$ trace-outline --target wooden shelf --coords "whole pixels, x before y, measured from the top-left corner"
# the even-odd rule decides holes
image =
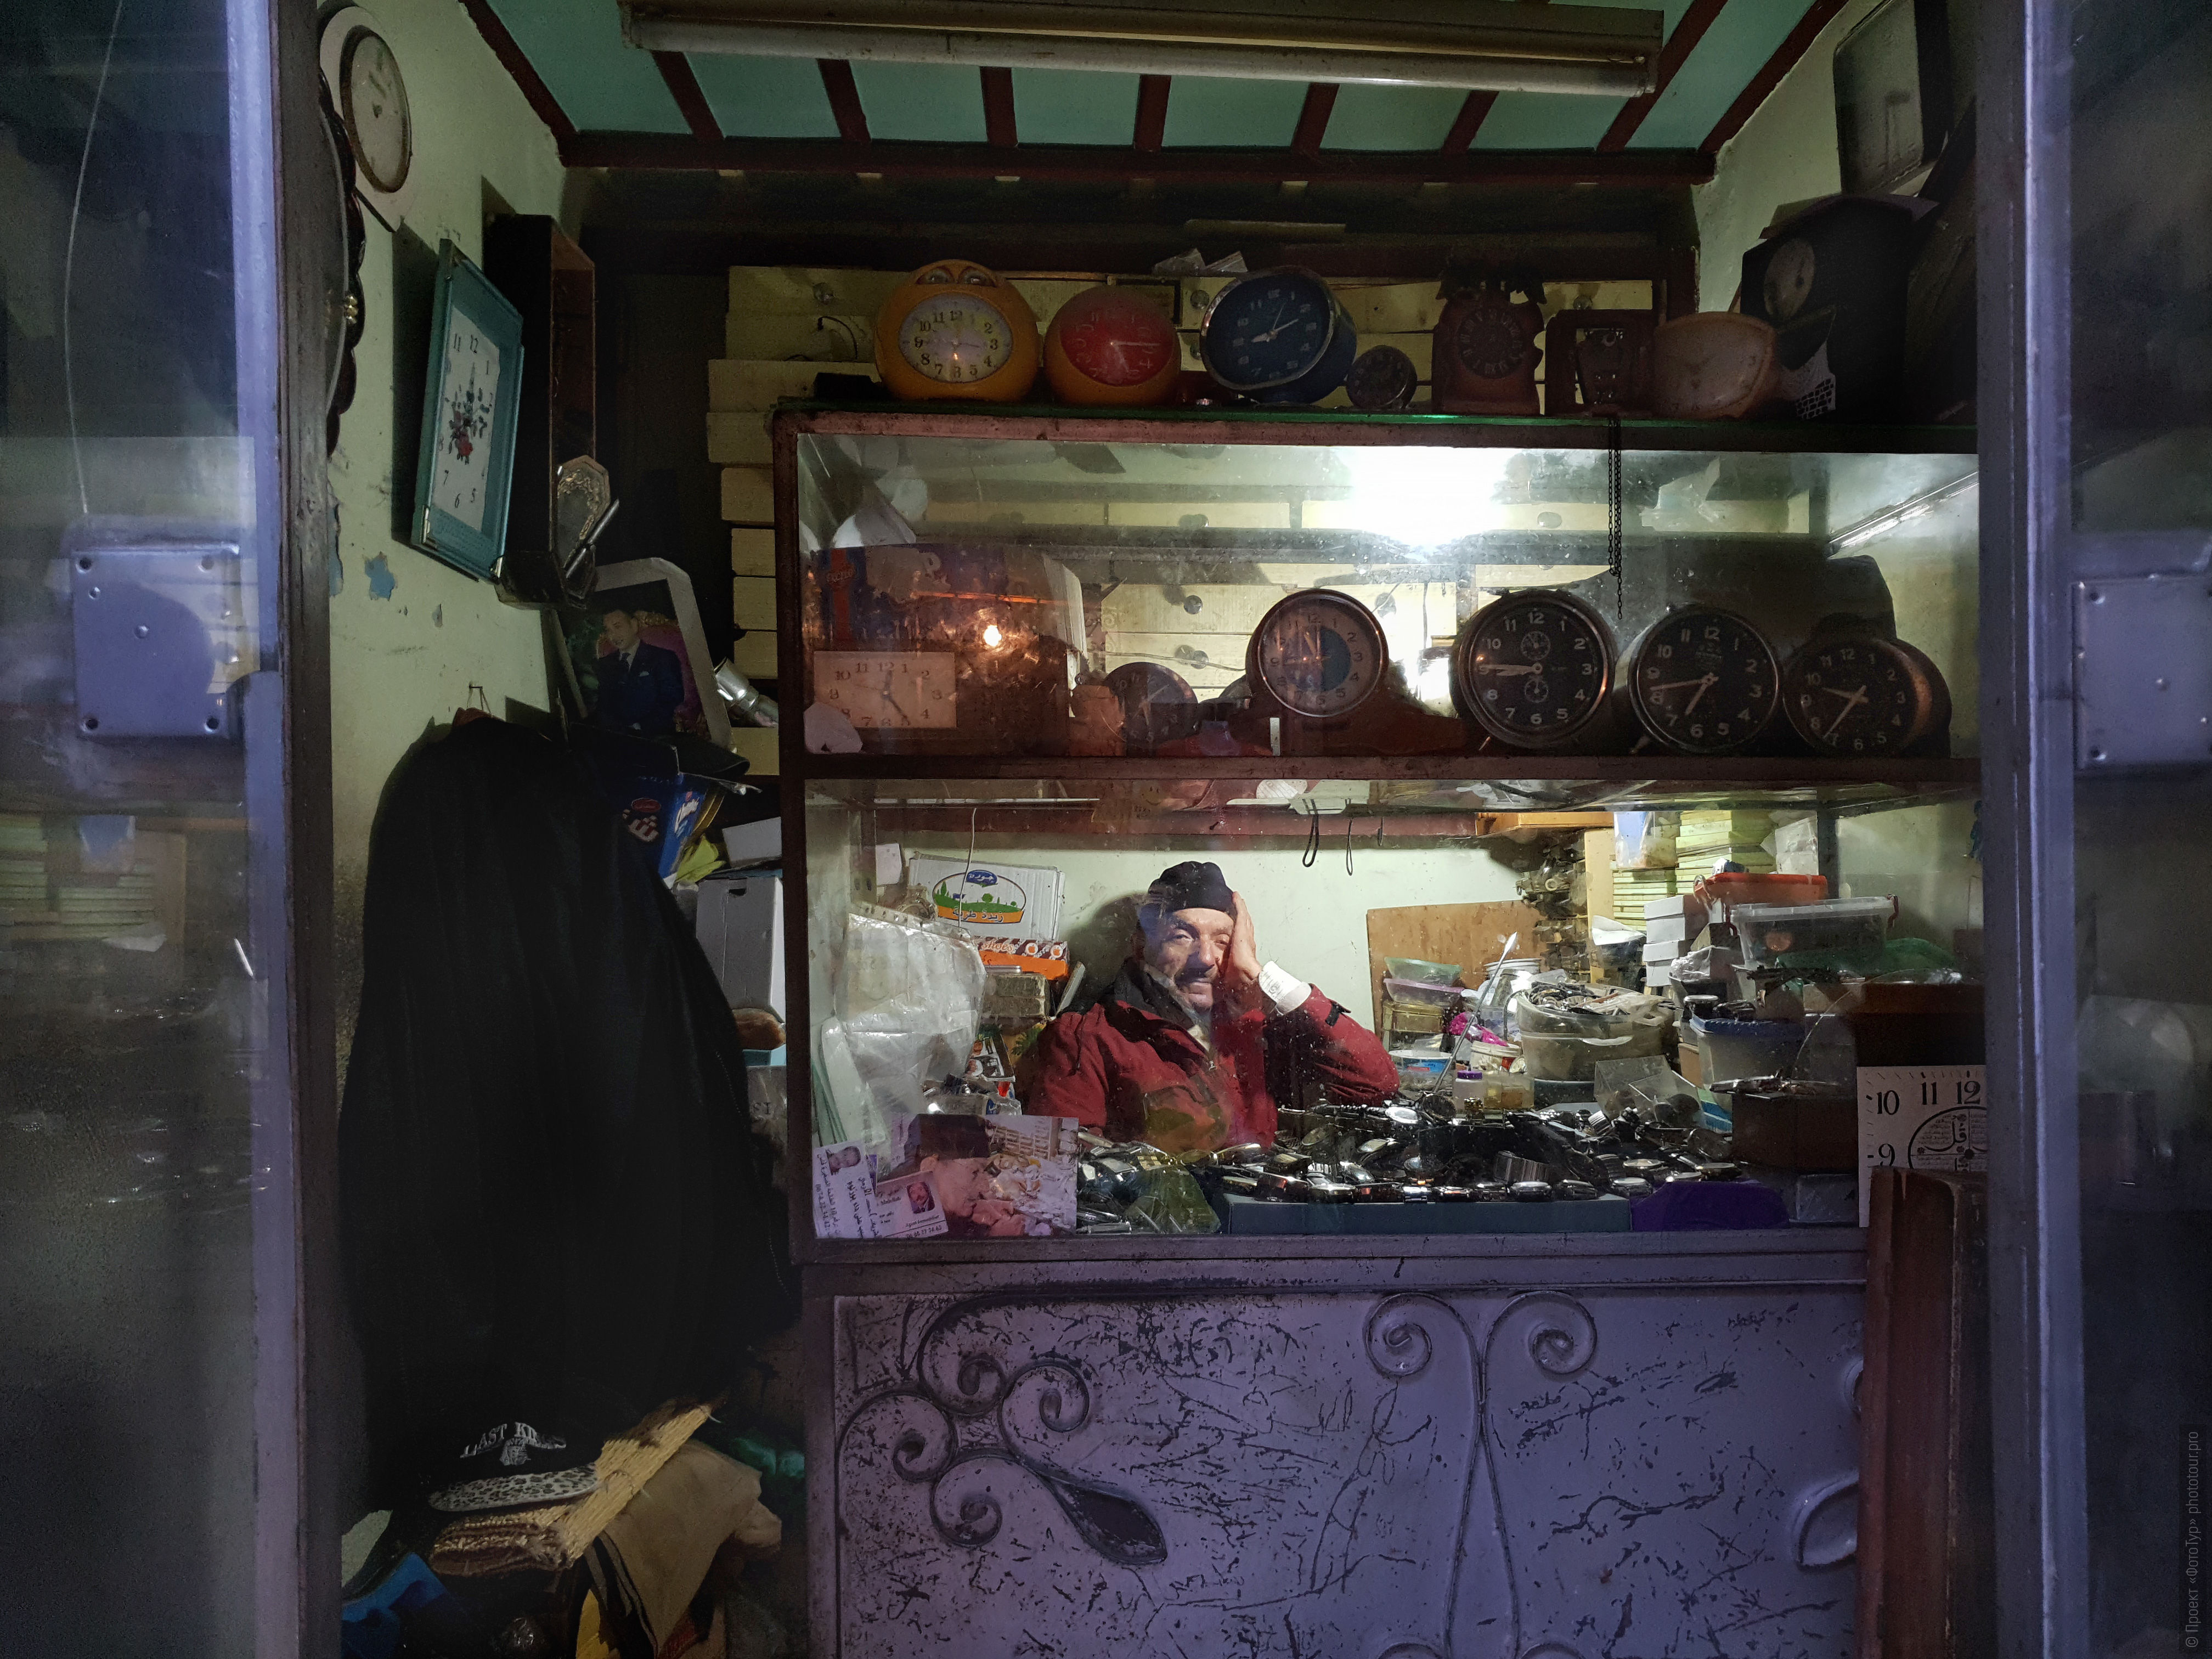
[[[1607,420],[1584,417],[1484,417],[1415,412],[1370,413],[1334,408],[1206,407],[1109,411],[1033,405],[970,405],[957,410],[931,404],[797,402],[779,404],[775,420],[798,431],[826,434],[921,436],[1006,441],[1194,444],[1267,442],[1273,431],[1285,442],[1310,447],[1401,445],[1606,450],[1615,441],[1616,428]],[[1977,454],[1978,434],[1974,427],[1632,419],[1618,423],[1618,441],[1624,450],[1799,453]]]
[[[1404,787],[1383,802],[1327,799],[1320,814],[1322,836],[1344,835],[1347,817],[1364,833],[1455,837],[1492,833],[1496,815],[1726,806],[1793,806],[1853,815],[1969,797],[1979,792],[1979,762],[1972,758],[1825,763],[1802,757],[1493,757],[1170,758],[874,757],[809,757],[798,775],[808,782],[1057,783],[1063,793],[1052,798],[969,790],[936,799],[875,798],[870,805],[917,827],[971,828],[998,833],[1198,835],[1302,837],[1312,833],[1312,814],[1291,803],[1256,804],[1237,785],[1271,778],[1389,783]],[[1203,802],[1148,801],[1136,793],[1139,785],[1212,783]]]
[[[1803,757],[1583,756],[1516,754],[1328,757],[1297,755],[1218,757],[931,755],[805,755],[787,774],[808,779],[1037,779],[1111,782],[1156,780],[1255,780],[1290,777],[1310,780],[1585,782],[1598,785],[1659,783],[1684,786],[1824,787],[1871,784],[1954,787],[1978,786],[1978,759],[1943,757],[1843,761]]]

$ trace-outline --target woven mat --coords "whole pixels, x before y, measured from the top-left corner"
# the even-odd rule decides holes
[[[600,1486],[592,1492],[559,1505],[469,1517],[449,1525],[440,1534],[428,1553],[428,1565],[439,1576],[477,1577],[531,1570],[558,1571],[574,1564],[608,1524],[708,1419],[710,1404],[663,1407],[625,1434],[607,1440],[595,1463]]]

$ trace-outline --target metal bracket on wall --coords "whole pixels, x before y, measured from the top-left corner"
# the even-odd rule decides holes
[[[2075,584],[2075,620],[2077,770],[2087,772],[2212,763],[2212,575],[2181,573],[2099,577]]]
[[[239,546],[234,542],[206,541],[154,545],[79,544],[66,550],[71,592],[77,727],[88,737],[229,738],[237,733],[237,712],[230,684],[250,671],[251,628],[246,619]]]

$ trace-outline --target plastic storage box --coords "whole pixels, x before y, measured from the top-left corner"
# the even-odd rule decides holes
[[[1688,1029],[1697,1048],[1700,1076],[1708,1089],[1735,1079],[1788,1074],[1806,1038],[1806,1027],[1799,1021],[1692,1018]]]
[[[1774,905],[1794,906],[1817,903],[1826,898],[1827,879],[1817,874],[1718,872],[1702,878],[1694,888],[1694,898],[1705,910],[1710,921],[1729,921],[1735,907],[1741,905]]]
[[[1738,904],[1734,913],[1742,963],[1753,969],[1772,964],[1779,958],[1812,954],[1832,955],[1843,959],[1838,965],[1878,963],[1896,906],[1893,896],[1877,896],[1790,905]]]

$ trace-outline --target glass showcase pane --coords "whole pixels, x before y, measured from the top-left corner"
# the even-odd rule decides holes
[[[1629,1231],[1656,1187],[1702,1180],[1702,1201],[1755,1212],[1759,1224],[1856,1224],[1854,1072],[1865,1042],[1889,1043],[1881,1064],[1978,1060],[1980,889],[1968,799],[1820,794],[1613,788],[1636,811],[1531,811],[1498,781],[1083,777],[817,781],[807,785],[807,938],[817,1170],[817,1229],[825,1235],[912,1237],[1183,1232]],[[1026,1117],[1065,1120],[1050,1156],[1013,1146]]]
[[[2212,850],[2212,779],[2202,767],[2133,777],[2081,774],[2075,797],[2075,857],[2085,1426],[2093,1655],[2192,1651],[2203,1644],[2201,1578],[2187,1576],[2212,1411],[2212,964],[2201,942],[2212,923],[2212,890],[2202,875]],[[2073,521],[2086,532],[2201,530],[2212,523],[2212,264],[2202,240],[2202,212],[2181,179],[2200,176],[2212,157],[2203,113],[2212,95],[2212,13],[2186,0],[2072,6]]]
[[[1029,755],[1449,754],[1522,750],[1566,754],[1815,755],[1869,761],[1975,753],[1975,463],[1955,453],[1773,453],[1628,449],[1621,457],[1620,571],[1612,569],[1613,496],[1604,449],[1014,441],[806,434],[798,453],[811,744],[822,753]],[[1695,647],[1715,658],[1678,673]]]
[[[274,599],[256,536],[255,465],[241,421],[231,163],[231,45],[221,0],[120,9],[107,0],[26,0],[0,11],[0,1460],[8,1470],[0,1553],[8,1560],[9,1652],[156,1656],[256,1650],[255,1087],[270,1075],[283,1091],[283,936],[256,931],[250,849],[281,850],[280,803],[249,799],[248,777],[282,739],[273,702],[247,707]]]

